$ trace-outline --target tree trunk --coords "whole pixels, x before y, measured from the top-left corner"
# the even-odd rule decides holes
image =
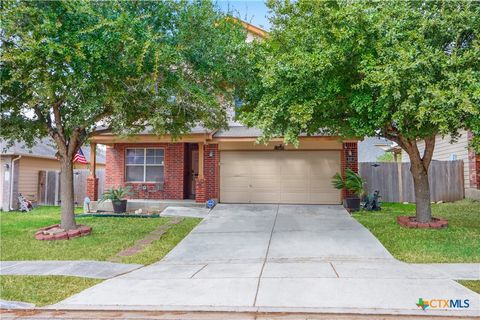
[[[411,160],[411,166],[410,170],[412,174],[414,185],[416,208],[416,220],[423,223],[430,222],[432,218],[431,203],[428,172],[421,160],[415,158]]]
[[[72,159],[68,159],[68,157],[66,157],[61,160],[61,192],[60,196],[61,202],[61,228],[68,230],[75,229],[76,227],[75,217],[74,210],[75,209],[74,205],[73,166]]]

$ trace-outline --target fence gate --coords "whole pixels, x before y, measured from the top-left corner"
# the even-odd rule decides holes
[[[59,205],[60,203],[60,171],[39,171],[38,192],[38,204],[45,205]]]
[[[60,205],[60,193],[61,189],[60,178],[60,171],[39,171],[38,186],[38,204],[43,205]],[[89,170],[84,169],[80,170],[74,170],[73,180],[74,186],[74,201],[75,205],[82,206],[86,195],[86,191],[87,179],[89,174]],[[99,180],[98,185],[98,194],[99,198],[103,194],[104,174],[104,169],[95,171]]]

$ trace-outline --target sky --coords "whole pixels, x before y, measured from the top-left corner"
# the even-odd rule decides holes
[[[234,11],[234,15],[238,15],[241,19],[246,21],[252,24],[268,31],[270,28],[270,24],[267,18],[268,14],[268,9],[266,6],[264,1],[260,0],[217,0],[216,2],[222,10],[227,11]]]

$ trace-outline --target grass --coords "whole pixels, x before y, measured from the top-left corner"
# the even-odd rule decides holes
[[[39,241],[34,239],[34,233],[38,228],[58,223],[60,216],[60,207],[39,207],[28,213],[14,212],[0,212],[0,231],[1,235],[0,252],[0,260],[96,260],[103,261],[114,256],[119,252],[133,245],[137,240],[141,239],[151,232],[172,219],[164,217],[158,218],[113,218],[93,217],[77,218],[77,223],[91,226],[93,230],[91,235],[70,240],[58,241]],[[161,258],[197,224],[201,220],[193,218],[185,218],[180,225],[174,227],[159,240],[155,241],[151,246],[160,250],[158,252],[153,248],[147,248],[148,254],[138,254],[129,258],[128,262],[135,263],[154,262]]]
[[[182,240],[201,220],[196,218],[183,219],[184,220],[167,231],[160,239],[155,241],[143,251],[131,257],[126,257],[122,259],[122,262],[127,263],[137,263],[146,265],[157,261],[162,258]]]
[[[479,293],[480,295],[480,280],[458,280],[459,283],[473,291]]]
[[[447,228],[438,230],[428,229],[412,229],[404,228],[396,223],[396,216],[401,215],[415,215],[415,204],[383,203],[381,211],[371,212],[363,211],[352,215],[374,234],[396,259],[411,263],[480,263],[480,201],[463,200],[457,202],[432,205],[433,215],[450,220]]]
[[[100,283],[102,280],[86,278],[61,276],[32,276],[4,275],[0,277],[0,299],[26,302],[33,303],[38,306],[43,306],[53,304],[96,284]]]

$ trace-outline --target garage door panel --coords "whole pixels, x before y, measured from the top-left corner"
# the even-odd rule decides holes
[[[308,192],[294,192],[288,191],[290,192],[282,192],[281,195],[280,203],[290,203],[295,204],[310,203],[309,201],[309,197]]]
[[[279,193],[277,192],[262,192],[254,191],[252,194],[251,198],[251,202],[254,203],[278,203],[280,200]]]
[[[248,177],[223,177],[225,178],[221,178],[221,183],[224,187],[225,190],[240,190],[240,191],[244,188],[248,188],[250,184],[250,178]]]
[[[250,175],[257,176],[269,176],[273,177],[280,176],[280,167],[278,166],[274,163],[269,164],[259,165],[254,162],[253,162],[251,166],[249,167]]]
[[[335,204],[340,202],[340,196],[339,192],[329,192],[331,193],[325,192],[315,192],[309,194],[310,202],[313,203],[331,203]]]
[[[266,177],[252,177],[252,182],[251,184],[253,188],[261,189],[265,189],[279,192],[280,190],[280,183],[281,181],[279,177],[275,176],[268,176]]]
[[[229,203],[246,203],[250,202],[250,193],[245,191],[232,191],[234,192],[228,191],[222,191],[221,197],[222,202]]]
[[[308,191],[309,185],[309,181],[306,179],[296,179],[290,178],[292,179],[282,179],[281,184],[281,190],[282,192],[286,192],[295,190],[304,191]]]
[[[251,174],[251,170],[249,166],[247,165],[229,165],[231,164],[224,166],[221,165],[221,173],[223,173],[225,177],[226,176],[248,176]]]
[[[221,155],[220,201],[225,202],[279,203],[332,204],[340,204],[340,191],[335,189],[331,185],[331,178],[335,173],[340,171],[340,151],[252,151],[248,152],[236,151],[224,151]]]

